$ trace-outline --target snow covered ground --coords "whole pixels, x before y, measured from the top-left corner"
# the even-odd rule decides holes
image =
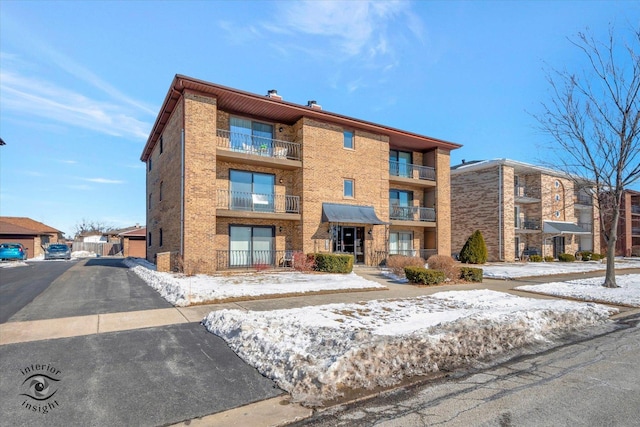
[[[569,297],[574,299],[635,307],[640,307],[640,274],[630,274],[628,275],[616,275],[616,282],[619,288],[606,288],[601,285],[604,283],[604,277],[580,279],[563,282],[554,282],[537,285],[532,285],[520,286],[515,289],[545,294],[563,297]]]
[[[348,389],[372,388],[397,384],[404,378],[445,369],[451,369],[528,345],[549,346],[565,335],[596,325],[606,325],[610,314],[618,311],[598,304],[525,298],[488,290],[440,292],[428,297],[329,305],[263,312],[234,310],[212,311],[205,320],[205,326],[213,333],[222,337],[239,356],[290,393],[296,401],[312,405],[340,396]]]
[[[204,275],[186,276],[181,274],[157,272],[154,265],[144,260],[129,258],[123,262],[148,284],[155,289],[169,302],[177,306],[186,306],[197,303],[221,301],[270,295],[296,295],[313,292],[344,290],[385,289],[384,285],[362,278],[354,273],[348,274],[323,274],[292,272],[276,272],[244,273],[229,275],[218,275],[214,276]]]
[[[484,277],[489,278],[503,278],[507,279],[512,278],[540,276],[570,273],[575,273],[597,271],[602,271],[606,270],[606,264],[603,259],[603,262],[597,261],[592,261],[584,262],[580,261],[572,262],[547,262],[533,263],[529,262],[515,263],[488,263],[479,267],[483,269]],[[640,268],[640,258],[618,258],[615,263],[617,269]]]

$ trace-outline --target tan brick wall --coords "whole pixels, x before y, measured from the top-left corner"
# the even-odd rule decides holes
[[[435,155],[436,181],[437,185],[436,190],[436,221],[437,235],[436,240],[438,254],[443,255],[451,255],[452,251],[451,244],[451,204],[450,155],[449,151],[438,149]]]
[[[481,231],[488,249],[488,258],[491,262],[500,260],[499,248],[500,244],[499,235],[500,228],[498,198],[499,190],[499,166],[491,168],[460,174],[451,174],[451,220],[452,236],[451,241],[452,251],[459,253],[466,241],[476,229]]]
[[[151,172],[147,169],[147,193],[146,197],[147,217],[147,237],[151,232],[152,238],[151,245],[147,246],[147,260],[153,263],[157,252],[180,252],[180,219],[181,197],[181,158],[182,154],[181,139],[181,134],[183,127],[183,103],[179,101],[162,133],[163,143],[162,154],[158,143],[151,154],[152,166]],[[159,231],[161,227],[163,232],[163,246],[159,247]],[[160,200],[160,185],[162,181],[163,201]],[[149,209],[149,194],[151,194],[151,209]]]
[[[356,131],[354,137],[354,150],[343,148],[343,128],[329,124],[303,118],[297,129],[298,141],[302,141],[303,165],[301,188],[303,216],[302,227],[302,243],[304,252],[325,252],[325,241],[330,238],[327,225],[322,223],[322,202],[373,206],[378,217],[384,221],[388,221],[389,175],[388,161],[389,155],[388,137],[381,135],[377,135]],[[372,235],[367,234],[370,225],[365,232],[365,252],[375,249],[384,250],[386,243],[385,230],[383,226],[374,226]],[[354,183],[354,198],[343,197],[343,179],[352,179]]]

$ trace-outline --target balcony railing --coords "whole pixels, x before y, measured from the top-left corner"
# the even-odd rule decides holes
[[[389,170],[391,176],[396,176],[405,178],[435,181],[436,179],[435,170],[433,167],[423,166],[412,164],[397,162],[399,161],[389,160]]]
[[[435,209],[431,208],[407,206],[395,206],[391,205],[390,208],[390,219],[393,220],[414,221],[429,222],[436,222],[436,216]]]
[[[577,194],[575,197],[575,203],[580,205],[591,206],[593,205],[593,197],[588,195],[582,194]]]
[[[590,232],[593,230],[593,224],[591,223],[578,222],[577,225],[584,230]]]
[[[221,270],[239,268],[254,268],[258,269],[271,268],[294,268],[294,254],[301,251],[285,250],[220,250],[216,252],[216,260],[217,270]]]
[[[242,211],[277,213],[290,213],[299,214],[299,196],[268,194],[264,194],[240,192],[225,190],[217,190],[217,208]]]
[[[536,219],[528,218],[518,218],[520,219],[516,219],[516,227],[517,229],[528,230],[540,230],[540,220]]]
[[[632,235],[637,236],[635,235],[640,235],[640,227],[632,227],[631,231]]]
[[[523,185],[518,185],[514,187],[514,194],[516,198],[528,198],[539,199],[540,195],[538,191],[527,187]]]
[[[301,161],[301,147],[299,143],[290,142],[232,132],[226,130],[218,129],[216,147],[222,148],[237,152],[279,159],[297,160]]]
[[[640,214],[640,206],[634,205],[632,205],[631,208],[631,212],[635,214]]]

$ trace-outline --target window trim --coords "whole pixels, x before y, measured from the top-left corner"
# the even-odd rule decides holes
[[[343,198],[354,199],[355,197],[355,179],[345,178],[343,180]],[[351,183],[351,195],[347,195],[346,193],[347,187],[347,183]]]
[[[355,150],[355,132],[351,130],[345,130],[347,129],[343,130],[343,148],[349,150]],[[350,134],[350,146],[346,146],[347,140],[347,134]]]

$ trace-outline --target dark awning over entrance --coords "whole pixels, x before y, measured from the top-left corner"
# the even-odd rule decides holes
[[[379,225],[388,224],[378,218],[374,210],[373,206],[362,206],[328,203],[323,203],[322,208],[322,222],[341,223],[353,223]]]
[[[544,221],[543,226],[543,233],[554,234],[558,235],[567,234],[584,235],[588,235],[592,233],[585,230],[574,223],[564,222],[560,222]]]

